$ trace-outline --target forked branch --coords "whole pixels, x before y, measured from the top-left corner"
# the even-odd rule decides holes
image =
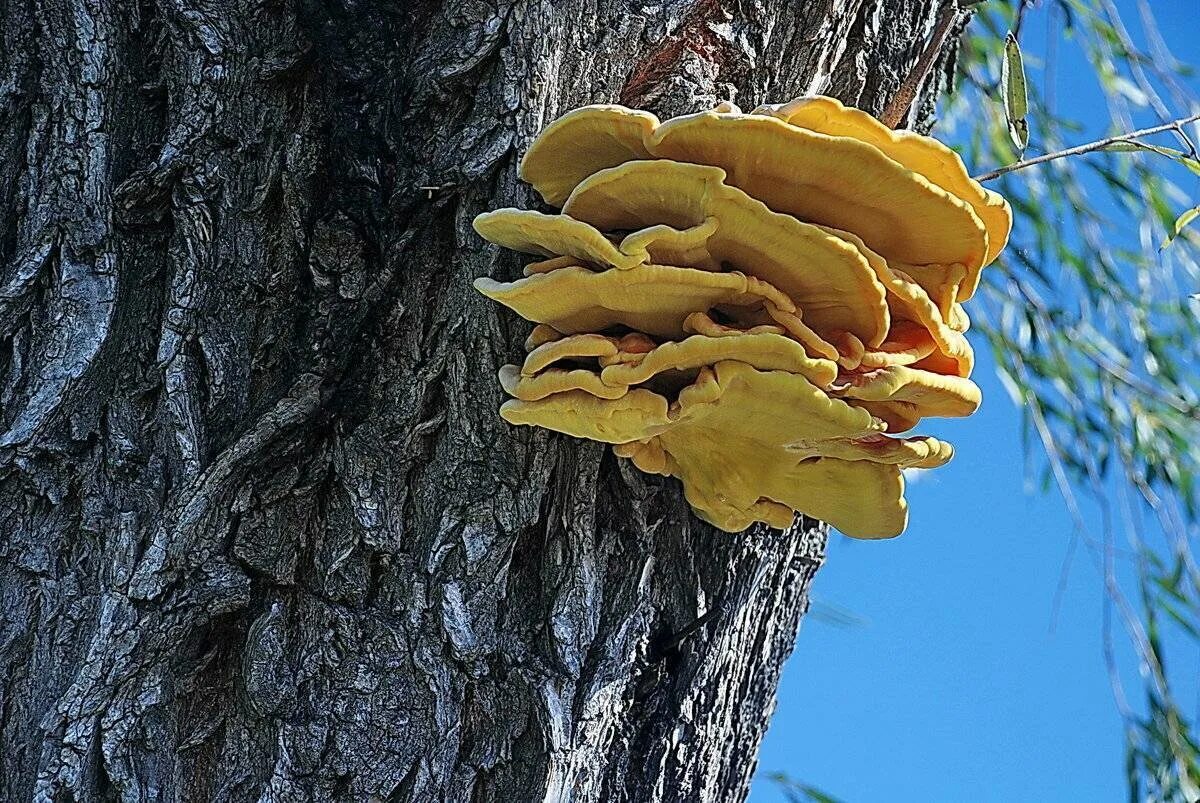
[[[1200,112],[1165,124],[1113,136],[1013,163],[975,176],[976,181],[984,182],[1021,169],[1059,159],[1105,149],[1121,143],[1134,143],[1142,137],[1173,130],[1183,135],[1185,140],[1190,142],[1183,131],[1183,126],[1200,120]],[[1145,146],[1152,151],[1156,149],[1150,146]],[[1198,154],[1192,153],[1191,157],[1196,158]]]

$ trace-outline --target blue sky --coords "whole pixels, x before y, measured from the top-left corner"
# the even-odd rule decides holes
[[[977,380],[985,393],[985,407],[971,420],[939,422],[937,433],[957,444],[956,460],[910,485],[911,521],[905,536],[888,542],[854,542],[836,535],[814,587],[815,605],[846,609],[862,621],[846,627],[809,617],[785,671],[777,713],[760,754],[760,772],[784,770],[846,801],[1094,801],[1123,799],[1123,735],[1101,651],[1102,597],[1099,576],[1086,559],[1075,560],[1055,616],[1055,599],[1071,530],[1071,518],[1058,498],[1027,489],[1019,432],[1019,419],[981,349]],[[758,779],[751,798],[754,803],[782,800],[771,784]],[[1133,666],[1133,656],[1119,632],[1114,642],[1124,665]]]
[[[1073,520],[1055,492],[1044,493],[1028,478],[1020,434],[1021,417],[996,377],[992,360],[980,338],[973,337],[979,359],[975,378],[984,391],[984,407],[970,420],[939,421],[921,429],[956,444],[955,461],[909,485],[911,520],[905,536],[889,542],[855,542],[833,535],[827,564],[816,577],[813,594],[816,608],[853,614],[854,624],[833,623],[829,617],[809,616],[784,674],[776,716],[761,750],[751,803],[774,803],[785,799],[764,774],[781,770],[845,801],[1125,801],[1124,735],[1103,654],[1104,600],[1101,576],[1082,547],[1064,575]],[[1087,67],[1063,44],[1057,73],[1061,109],[1099,128],[1107,121]],[[1200,42],[1194,32],[1200,0],[1154,0],[1152,7],[1170,47],[1181,60],[1200,66]],[[1112,627],[1115,662],[1128,693],[1139,695],[1138,662],[1119,622]],[[1027,50],[1036,53],[1036,37],[1044,30],[1045,8],[1035,8],[1026,22]],[[1135,3],[1118,2],[1131,29],[1138,27]],[[1178,663],[1198,661],[1195,649],[1175,655]]]

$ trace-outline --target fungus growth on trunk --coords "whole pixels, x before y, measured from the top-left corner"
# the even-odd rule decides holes
[[[504,365],[499,380],[512,399],[500,408],[505,420],[604,442],[643,471],[677,477],[697,515],[727,531],[738,531],[757,521],[784,528],[798,512],[822,519],[854,538],[882,538],[900,534],[908,521],[902,468],[937,468],[953,456],[951,444],[931,437],[895,437],[926,417],[969,416],[980,405],[980,390],[969,378],[974,362],[963,304],[977,288],[980,272],[1004,247],[1012,224],[1009,204],[971,179],[956,153],[930,137],[889,129],[865,113],[825,97],[807,97],[744,114],[731,105],[662,122],[650,113],[607,105],[578,108],[555,121],[531,144],[519,172],[560,214],[505,208],[477,216],[475,230],[498,245],[540,257],[514,282],[477,279],[478,290],[535,323],[523,365]]]

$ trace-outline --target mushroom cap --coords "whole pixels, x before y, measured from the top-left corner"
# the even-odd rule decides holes
[[[614,454],[631,460],[638,469],[646,473],[667,476],[671,476],[671,460],[669,455],[663,450],[660,442],[655,437],[645,441],[633,441],[621,444],[613,444],[613,450]]]
[[[807,458],[789,463],[773,460],[754,465],[745,473],[729,477],[713,476],[714,468],[691,472],[683,482],[685,497],[700,518],[725,531],[740,532],[759,520],[778,528],[789,525],[792,517],[782,518],[780,506],[826,522],[849,537],[871,540],[891,538],[901,534],[907,525],[908,506],[904,496],[904,478],[898,466],[866,461],[847,461],[834,458]],[[690,464],[702,463],[705,454],[684,440],[679,447],[683,460]],[[756,492],[764,494],[757,501],[743,502]]]
[[[919,423],[922,417],[920,409],[912,403],[903,401],[867,401],[848,399],[850,405],[866,411],[876,418],[884,422],[888,434],[895,434],[909,431]]]
[[[719,337],[697,335],[647,348],[644,340],[632,334],[620,339],[590,334],[569,336],[542,346],[528,354],[524,366],[505,365],[500,372],[501,384],[509,394],[526,401],[533,401],[566,390],[585,390],[603,398],[619,398],[630,386],[642,384],[663,373],[674,371],[690,371],[725,360],[734,360],[759,369],[792,372],[821,388],[827,388],[837,378],[837,365],[834,361],[810,358],[800,344],[785,336],[773,333],[730,333]],[[547,367],[557,360],[600,357],[601,370],[589,370],[585,368],[562,369]]]
[[[700,334],[710,337],[726,337],[753,334],[769,333],[783,335],[788,334],[786,327],[776,324],[757,324],[744,328],[740,328],[723,324],[716,321],[706,312],[698,312],[690,315],[684,320],[684,331],[690,334]],[[827,359],[836,359],[836,352]]]
[[[967,378],[939,374],[907,366],[889,366],[860,373],[842,374],[832,390],[839,398],[872,404],[867,408],[887,421],[887,417],[876,412],[888,406],[895,406],[906,416],[916,412],[917,417],[964,417],[976,412],[981,401],[981,394],[977,385]]]
[[[672,119],[660,125],[647,140],[647,149],[657,157],[717,166],[726,170],[728,183],[763,201],[770,209],[856,233],[884,257],[915,263],[961,263],[973,270],[981,266],[988,252],[987,230],[968,204],[891,159],[872,145],[843,137],[832,137],[792,126],[772,117],[705,112]]]
[[[800,455],[816,455],[851,461],[862,460],[899,466],[901,468],[935,468],[946,464],[952,459],[954,451],[952,445],[933,437],[924,436],[904,438],[895,438],[880,434],[866,436],[856,439],[840,439],[825,441],[810,446],[792,445],[792,450]]]
[[[830,396],[802,375],[778,370],[760,370],[737,360],[723,360],[703,369],[695,382],[682,390],[672,412],[675,420],[682,422],[696,416],[719,415],[723,431],[731,436],[746,437],[768,446],[785,447],[790,444],[835,438],[853,438],[879,432],[883,428],[871,416],[839,399]]]
[[[669,370],[690,370],[728,360],[735,360],[758,369],[785,371],[801,376],[818,387],[827,387],[837,378],[837,365],[834,361],[809,357],[801,345],[787,336],[771,333],[745,333],[714,337],[693,335],[681,341],[664,343],[635,361],[622,361],[603,368],[601,375],[605,383],[617,386],[629,386],[643,383],[659,373]]]
[[[837,330],[849,331],[872,345],[883,341],[889,323],[883,288],[862,255],[845,240],[789,216],[772,212],[766,205],[726,183],[721,168],[664,160],[634,161],[593,174],[576,187],[564,206],[564,213],[603,230],[638,229],[657,223],[684,229],[716,221],[705,247],[713,259],[771,283],[801,307],[805,323],[820,335]]]
[[[556,362],[567,359],[616,357],[620,351],[619,338],[596,334],[575,334],[540,344],[529,350],[520,371],[521,376],[532,376]]]
[[[536,211],[511,208],[502,208],[477,215],[473,222],[476,232],[491,242],[513,250],[549,257],[572,257],[576,260],[603,267],[626,268],[645,263],[647,259],[625,254],[598,230],[586,223],[561,215],[548,215]],[[533,272],[546,272],[540,268]]]
[[[537,324],[527,337],[524,343],[525,351],[532,351],[543,345],[560,339],[564,337],[563,333],[546,324]]]
[[[761,371],[740,362],[728,360],[703,368],[693,384],[685,388],[667,413],[666,398],[642,389],[633,389],[619,399],[584,398],[584,391],[567,391],[534,402],[510,401],[501,408],[506,420],[624,445],[616,452],[633,457],[640,469],[680,477],[688,500],[702,517],[725,530],[736,531],[759,519],[779,526],[784,517],[780,505],[823,519],[852,537],[889,537],[904,530],[907,512],[898,465],[867,460],[869,446],[858,448],[840,443],[829,447],[864,459],[812,458],[797,449],[817,450],[821,443],[862,438],[878,433],[880,426],[869,414],[830,397],[800,375],[779,371]],[[920,446],[888,448],[917,451]]]
[[[912,294],[896,293],[889,298],[894,319],[900,322],[913,322],[922,326],[932,339],[936,348],[930,358],[946,368],[935,372],[965,377],[969,376],[973,370],[975,358],[973,347],[961,331],[944,322],[937,308],[924,292],[901,271],[895,270],[896,284],[908,287]]]
[[[705,246],[719,223],[713,218],[682,230],[659,224],[630,233],[618,245],[593,226],[565,215],[550,215],[531,210],[503,208],[478,215],[473,222],[474,229],[489,242],[517,251],[551,257],[526,266],[524,273],[530,275],[585,263],[600,269],[609,268],[626,269],[644,264],[661,264],[717,271],[722,269],[720,262],[714,259]]]
[[[597,171],[629,160],[650,158],[643,143],[645,139],[658,125],[658,118],[652,114],[616,105],[597,104],[579,108],[565,114],[543,129],[533,142],[520,163],[519,176],[534,187],[549,205],[561,206],[573,188],[586,177]]]
[[[811,354],[835,360],[840,357],[837,348],[827,340],[819,335],[802,320],[802,311],[788,312],[779,309],[772,304],[768,303],[764,305],[762,312],[766,314],[768,319],[776,322],[779,326],[783,327],[790,336],[802,343]]]
[[[603,399],[618,399],[627,393],[628,386],[617,387],[606,384],[598,373],[585,369],[570,369],[548,368],[534,376],[523,375],[519,366],[513,365],[504,365],[497,374],[502,387],[509,395],[524,401],[535,401],[557,394],[574,391],[582,391]]]
[[[564,267],[571,267],[579,265],[580,260],[575,257],[569,256],[560,256],[537,261],[526,265],[523,270],[523,275],[528,276],[540,273],[544,273]]]
[[[791,451],[790,444],[809,446],[818,441],[865,437],[877,431],[878,424],[865,414],[825,395],[800,377],[776,371],[762,372],[740,363],[728,361],[703,370],[694,384],[683,390],[673,410],[679,422],[656,436],[673,461],[672,472],[682,480],[688,500],[708,520],[723,529],[745,528],[745,513],[764,498],[826,521],[852,537],[890,537],[904,530],[907,514],[898,466],[870,462],[808,457]]]
[[[536,401],[510,400],[500,407],[500,416],[511,424],[538,426],[573,436],[612,444],[625,443],[649,438],[671,425],[666,398],[652,391],[638,388],[630,390],[616,399],[604,399],[582,390],[571,390],[554,394]]]
[[[721,222],[712,216],[695,225],[680,230],[660,223],[631,233],[622,240],[620,247],[623,252],[634,254],[646,253],[649,262],[717,271],[724,269],[721,261],[713,255],[708,246],[709,241],[719,228]]]
[[[974,352],[968,340],[956,331],[956,334],[961,344],[961,350],[954,354],[948,354],[942,351],[935,351],[917,361],[910,364],[911,368],[942,375],[964,377],[968,376],[973,368],[974,360]]]
[[[960,262],[975,271],[989,254],[987,229],[969,204],[890,158],[873,145],[850,138],[830,136],[794,126],[773,117],[735,113],[707,112],[675,118],[656,126],[657,118],[617,106],[593,106],[565,115],[539,135],[522,161],[521,175],[557,206],[564,195],[563,189],[600,170],[634,160],[653,158],[710,165],[725,168],[730,184],[765,202],[770,209],[857,233],[876,250],[891,259],[919,264]]]
[[[895,161],[969,204],[983,223],[988,233],[988,249],[983,264],[990,264],[1005,246],[1012,227],[1012,209],[999,193],[988,190],[970,176],[960,156],[953,150],[936,139],[905,130],[893,130],[862,110],[845,106],[838,100],[824,96],[805,96],[785,104],[761,106],[751,113],[770,115],[791,125],[832,136],[853,138],[873,146]],[[974,290],[972,285],[960,300],[966,300]]]
[[[922,265],[896,262],[894,266],[919,284],[938,308],[943,320],[948,323],[952,322],[960,290],[963,286],[967,276],[967,269],[961,264],[938,265],[936,264]]]
[[[487,278],[476,279],[474,285],[481,293],[509,307],[528,320],[549,325],[563,333],[597,332],[618,324],[658,337],[677,338],[683,336],[683,322],[690,313],[720,305],[755,305],[769,301],[784,308],[794,308],[789,299],[767,283],[738,272],[710,272],[669,266],[643,265],[629,269],[594,272],[580,266],[564,268],[506,283]]]
[[[956,331],[962,333],[967,331],[970,327],[970,319],[965,309],[961,303],[955,303],[951,307],[949,316],[947,322],[950,327]]]
[[[936,344],[927,329],[916,322],[901,319],[895,321],[888,335],[888,339],[876,349],[865,349],[857,350],[857,364],[853,368],[862,371],[892,366],[912,365],[933,354],[936,348]]]

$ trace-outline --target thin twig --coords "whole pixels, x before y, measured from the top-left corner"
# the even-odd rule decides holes
[[[1017,12],[1015,16],[1015,22],[1011,29],[1014,37],[1019,40],[1025,13],[1030,4],[1029,0],[1020,0]]]
[[[901,124],[913,102],[923,81],[929,73],[940,54],[946,38],[960,14],[958,0],[948,0],[941,10],[933,33],[924,51],[882,113],[880,120],[890,128],[896,128]]]
[[[975,176],[975,180],[980,182],[989,181],[1011,172],[1062,158],[1088,153],[1103,149],[1114,144],[1133,141],[1142,137],[1171,130],[1180,130],[1182,126],[1200,120],[1200,113],[1178,119],[1165,124],[1110,137],[1024,160]]]

